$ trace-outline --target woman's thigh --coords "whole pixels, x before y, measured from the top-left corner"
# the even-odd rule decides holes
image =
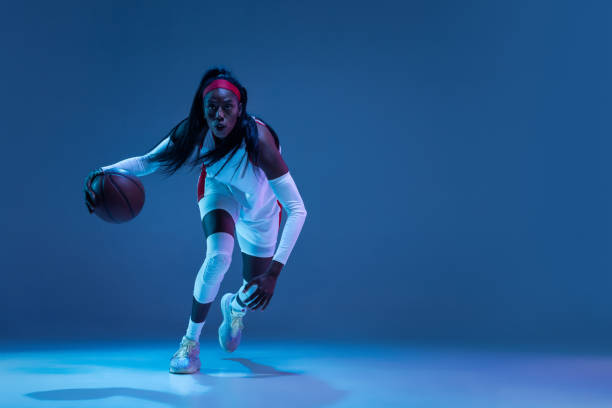
[[[221,209],[217,209],[209,212],[205,215],[202,221],[202,224],[205,235],[207,237],[215,233],[222,232],[226,232],[234,237],[234,233],[235,225],[233,220],[230,214],[225,210]]]
[[[206,237],[216,232],[226,232],[234,236],[234,229],[240,213],[240,205],[234,197],[228,187],[212,178],[206,178],[205,190],[203,187],[203,196],[198,202],[200,217]]]
[[[233,197],[227,195],[214,193],[215,194],[207,194],[198,202],[203,229],[206,237],[218,232],[225,232],[234,236],[235,224],[239,211],[239,205]]]

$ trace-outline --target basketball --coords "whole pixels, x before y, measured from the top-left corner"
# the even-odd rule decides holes
[[[114,169],[103,172],[103,174],[94,178],[90,184],[96,196],[95,214],[103,220],[112,223],[123,223],[131,220],[139,214],[144,204],[145,198],[145,193],[143,185],[138,177],[122,169]]]

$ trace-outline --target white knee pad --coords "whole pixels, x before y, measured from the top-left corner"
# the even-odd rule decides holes
[[[223,232],[218,232],[208,236],[206,241],[207,245],[206,252],[206,257],[198,273],[195,281],[193,294],[196,300],[201,303],[210,303],[215,299],[224,276],[231,264],[234,244],[234,239],[231,234]]]

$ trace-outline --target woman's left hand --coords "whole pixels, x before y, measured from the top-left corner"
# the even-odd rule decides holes
[[[270,301],[273,294],[278,277],[283,266],[284,265],[276,261],[272,261],[268,271],[258,276],[251,279],[244,288],[243,292],[247,292],[252,285],[257,285],[257,288],[251,296],[245,300],[245,303],[251,311],[261,307],[264,311]]]

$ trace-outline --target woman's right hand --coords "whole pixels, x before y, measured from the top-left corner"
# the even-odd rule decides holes
[[[92,184],[93,180],[96,176],[104,174],[103,168],[97,168],[89,173],[85,180],[84,193],[85,191],[85,203],[88,210],[90,214],[94,212],[97,202],[96,196],[92,188]]]

